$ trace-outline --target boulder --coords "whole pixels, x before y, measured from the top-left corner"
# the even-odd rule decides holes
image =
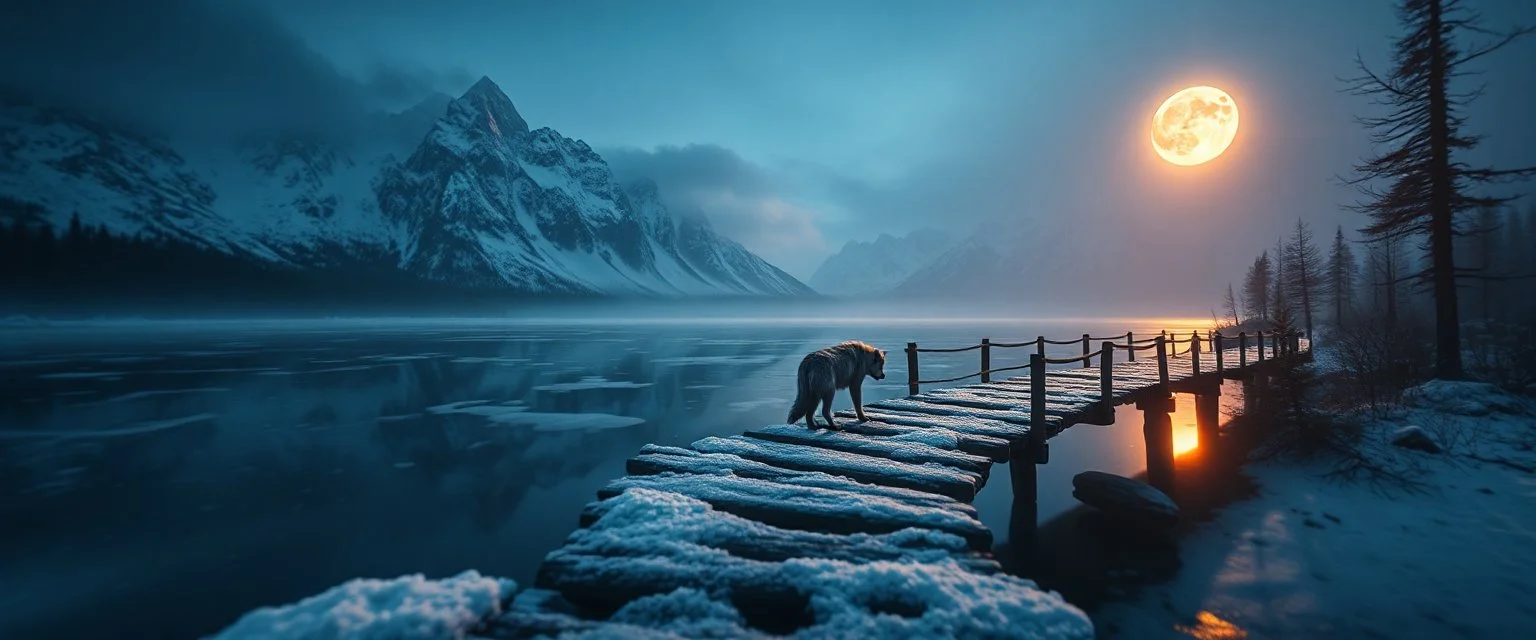
[[[1433,437],[1420,427],[1415,425],[1406,425],[1395,430],[1391,440],[1394,446],[1431,453],[1439,453],[1444,450]]]
[[[1157,529],[1169,529],[1178,522],[1179,508],[1167,495],[1148,484],[1113,474],[1096,471],[1085,471],[1073,477],[1073,496],[1082,502],[1118,519],[1126,520]]]

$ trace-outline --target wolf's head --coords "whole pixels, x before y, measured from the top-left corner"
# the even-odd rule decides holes
[[[882,380],[886,377],[883,370],[885,363],[885,351],[872,347],[866,345],[868,361],[867,375],[876,380]]]

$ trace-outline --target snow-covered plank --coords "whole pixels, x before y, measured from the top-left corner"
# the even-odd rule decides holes
[[[731,475],[780,483],[870,494],[918,506],[951,509],[972,517],[977,517],[975,507],[938,494],[910,489],[857,482],[847,477],[818,472],[787,469],[729,454],[703,453],[690,449],[649,444],[642,448],[640,454],[627,460],[626,471],[634,475],[651,475],[664,473],[710,475]]]
[[[943,466],[910,464],[859,454],[735,436],[731,437],[707,437],[692,443],[690,447],[701,452],[730,454],[788,469],[823,472],[833,475],[842,475],[860,482],[912,489],[947,496],[966,502],[972,501],[984,480],[980,474]]]
[[[747,560],[778,562],[796,558],[829,558],[858,564],[883,560],[906,560],[924,562],[951,560],[978,572],[995,573],[1002,570],[996,560],[969,549],[964,538],[927,529],[908,529],[886,534],[832,534],[775,527],[718,510],[703,501],[680,494],[635,488],[587,507],[597,519],[588,527],[575,532],[550,557],[561,555],[613,556],[666,556],[678,558],[719,550]]]
[[[949,416],[968,416],[981,417],[1028,427],[1032,423],[1029,410],[1004,410],[961,406],[927,401],[921,396],[911,398],[901,398],[885,400],[867,405],[866,409],[870,408]],[[1051,416],[1048,412],[1046,423],[1050,424],[1059,421],[1059,417]]]
[[[874,637],[911,638],[1027,638],[1057,640],[1089,640],[1095,636],[1089,617],[1056,594],[1040,590],[1034,582],[1005,574],[980,575],[951,562],[918,563],[886,561],[857,564],[827,559],[797,559],[775,563],[752,562],[717,553],[684,560],[666,558],[584,557],[550,572],[549,583],[577,608],[592,617],[606,617],[609,622],[670,630],[682,637],[764,637],[757,629],[774,637],[839,638]],[[633,637],[615,630],[604,638]]]
[[[937,464],[975,473],[985,478],[988,474],[992,463],[989,458],[934,447],[924,443],[892,437],[867,435],[834,430],[811,430],[799,425],[778,424],[744,432],[743,436],[790,444],[795,444],[877,457],[912,464]]]
[[[895,425],[919,427],[937,427],[959,432],[1000,438],[1012,442],[1023,440],[1028,436],[1028,426],[962,414],[937,415],[930,413],[919,413],[900,410],[884,410],[865,406],[866,417],[885,423]],[[856,417],[852,411],[839,411],[835,415],[839,417],[851,418]]]
[[[873,493],[791,485],[729,475],[662,475],[632,476],[612,481],[597,493],[600,498],[611,497],[631,488],[645,488],[678,493],[704,501],[718,510],[781,528],[837,534],[868,533],[873,534],[890,533],[909,528],[929,529],[959,536],[975,551],[990,551],[993,533],[973,517],[957,509],[908,504]],[[594,522],[596,514],[583,511],[581,520],[584,527]]]
[[[1009,459],[1010,444],[1003,438],[969,433],[933,426],[913,426],[893,424],[876,420],[858,422],[855,414],[839,412],[836,416],[856,419],[839,423],[842,431],[855,434],[896,438],[904,441],[917,442],[944,449],[955,450],[988,458],[994,461],[1005,461]]]

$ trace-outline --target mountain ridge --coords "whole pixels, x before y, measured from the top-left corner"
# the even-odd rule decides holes
[[[357,142],[268,133],[215,143],[179,144],[95,121],[65,108],[0,102],[0,197],[41,207],[45,220],[25,222],[0,210],[0,223],[48,224],[60,232],[72,215],[115,234],[169,237],[288,269],[343,268],[350,264],[387,265],[420,280],[528,295],[654,297],[809,295],[812,289],[712,229],[706,217],[672,212],[651,184],[620,185],[605,161],[588,145],[548,128],[531,129],[508,96],[486,76],[456,98],[435,95],[398,114],[373,117],[379,133]],[[411,130],[423,130],[414,146],[403,148]],[[425,115],[440,108],[428,128]]]

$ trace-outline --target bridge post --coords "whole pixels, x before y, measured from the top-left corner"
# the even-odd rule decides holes
[[[1013,499],[1009,536],[1009,543],[1022,558],[1032,557],[1038,526],[1038,464],[1044,463],[1046,458],[1045,437],[1045,364],[1043,355],[1037,353],[1030,356],[1031,420],[1030,429],[1022,447],[1017,445],[1011,450],[1009,467]]]
[[[981,372],[979,380],[983,383],[990,383],[990,349],[991,347],[989,338],[982,338],[980,345]]]
[[[1109,407],[1113,397],[1113,378],[1114,342],[1105,340],[1102,344],[1100,359],[1100,375],[1101,399]]]
[[[1036,342],[1036,354],[1043,358],[1045,356],[1046,344],[1046,340],[1044,336],[1037,336]]]
[[[1204,393],[1197,393],[1195,397],[1195,407],[1198,437],[1198,447],[1209,452],[1215,452],[1220,430],[1219,418],[1220,382]]]
[[[919,395],[919,383],[918,350],[917,343],[913,342],[908,342],[906,348],[908,375],[908,385],[909,395]]]
[[[1167,347],[1166,336],[1160,335],[1156,337],[1156,354],[1158,361],[1158,371],[1160,384],[1164,393],[1166,393],[1169,382],[1169,378],[1167,356]]]
[[[1220,373],[1224,370],[1223,353],[1223,335],[1219,332],[1215,332],[1212,337],[1212,343],[1215,360],[1215,364],[1216,372]]]
[[[1046,437],[1046,360],[1043,355],[1035,354],[1030,358],[1031,424],[1028,439],[1035,464],[1046,464],[1048,456]]]
[[[1192,331],[1191,336],[1191,345],[1190,350],[1192,369],[1194,375],[1200,375],[1200,371],[1201,339],[1197,331]]]
[[[1126,333],[1127,347],[1131,347],[1128,351],[1128,362],[1134,362],[1136,359],[1136,351],[1134,348],[1134,336],[1133,332]]]
[[[1247,337],[1246,332],[1240,332],[1238,337],[1239,339],[1239,353],[1240,359],[1239,368],[1246,368],[1248,359],[1246,350],[1247,344]]]
[[[1257,360],[1261,363],[1266,360],[1265,350],[1265,335],[1263,331],[1257,333]]]
[[[1173,405],[1173,399],[1163,386],[1152,396],[1137,402],[1137,408],[1143,412],[1143,428],[1146,452],[1148,483],[1172,497],[1175,471],[1172,422],[1169,415]]]
[[[1086,333],[1082,335],[1082,354],[1083,358],[1082,363],[1082,368],[1087,368],[1091,366],[1089,355],[1090,353],[1090,334]]]

